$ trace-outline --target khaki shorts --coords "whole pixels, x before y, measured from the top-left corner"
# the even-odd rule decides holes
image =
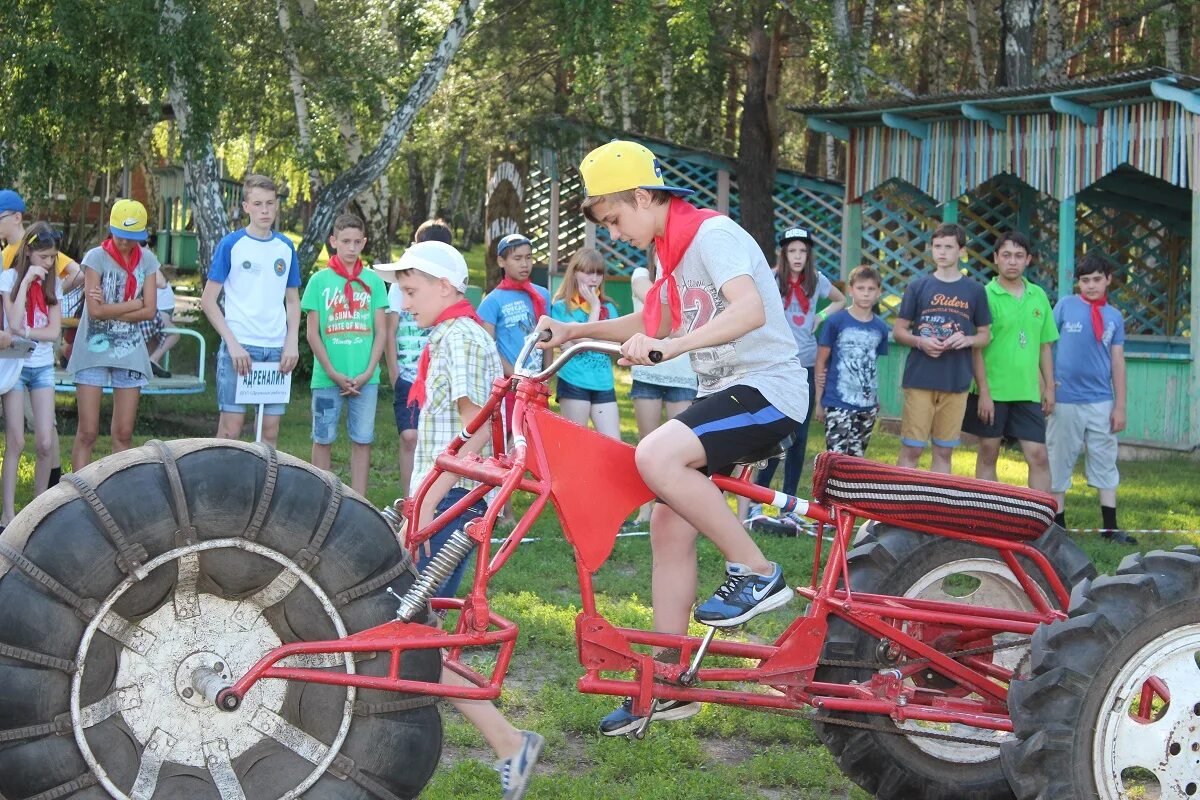
[[[904,400],[901,424],[901,441],[903,445],[923,448],[930,440],[936,446],[951,448],[959,444],[968,392],[951,393],[925,389],[903,388]]]

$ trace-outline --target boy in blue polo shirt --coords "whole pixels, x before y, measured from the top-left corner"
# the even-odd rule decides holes
[[[242,205],[250,220],[244,229],[227,234],[216,247],[201,301],[204,312],[222,340],[217,357],[217,398],[220,414],[217,437],[239,439],[244,422],[245,406],[235,403],[237,376],[249,373],[252,362],[279,362],[281,372],[289,373],[297,364],[300,315],[300,271],[295,248],[287,237],[272,230],[278,211],[277,184],[263,175],[248,175],[243,182],[244,198]],[[272,404],[265,406],[261,438],[274,446],[277,442],[280,418],[286,409],[285,404]],[[217,302],[224,291],[224,311]]]
[[[1112,279],[1113,266],[1107,259],[1093,251],[1078,262],[1074,273],[1080,293],[1060,299],[1052,312],[1060,333],[1055,361],[1056,407],[1048,422],[1047,435],[1052,490],[1058,503],[1057,523],[1065,528],[1065,493],[1070,487],[1074,468],[1081,450],[1086,450],[1086,473],[1088,484],[1098,489],[1105,538],[1132,545],[1137,541],[1117,528],[1116,491],[1119,484],[1117,434],[1126,427],[1126,372],[1124,354],[1124,321],[1121,313],[1107,303],[1107,291]]]

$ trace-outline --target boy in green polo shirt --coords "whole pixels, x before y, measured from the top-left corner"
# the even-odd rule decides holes
[[[1055,400],[1054,376],[1051,344],[1059,338],[1045,291],[1023,276],[1032,259],[1031,243],[1022,233],[1009,231],[1000,236],[995,252],[997,275],[986,287],[986,295],[993,320],[991,341],[985,348],[973,350],[974,373],[977,390],[969,395],[963,425],[964,431],[980,438],[975,474],[977,478],[997,481],[996,464],[1003,436],[1019,440],[1028,465],[1028,486],[1038,490],[1050,492],[1050,474],[1046,445],[1046,416],[1053,412]]]

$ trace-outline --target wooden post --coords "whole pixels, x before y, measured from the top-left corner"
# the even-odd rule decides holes
[[[1191,352],[1190,389],[1189,394],[1190,418],[1189,445],[1193,447],[1200,445],[1200,344],[1197,340],[1200,332],[1200,305],[1197,301],[1200,296],[1200,270],[1194,266],[1200,264],[1200,189],[1194,187],[1191,194],[1191,207],[1190,228],[1191,265],[1189,306],[1191,335],[1189,341]]]
[[[841,280],[848,280],[849,273],[862,262],[862,205],[861,200],[856,202],[846,202],[843,206]]]
[[[723,214],[729,214],[730,179],[729,171],[722,169],[717,172],[717,211]]]
[[[1061,199],[1059,207],[1058,275],[1058,296],[1062,298],[1072,294],[1074,281],[1073,276],[1073,270],[1075,258],[1076,236],[1076,196],[1072,195]]]
[[[560,199],[560,180],[552,179],[550,183],[549,218],[548,239],[549,237],[548,267],[550,275],[556,275],[558,267],[559,245],[559,235],[560,225],[559,221]]]

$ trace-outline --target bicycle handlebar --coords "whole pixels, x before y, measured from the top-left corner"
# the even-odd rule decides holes
[[[586,340],[573,343],[563,349],[559,356],[553,360],[549,366],[537,372],[517,366],[513,373],[519,377],[525,377],[540,381],[544,381],[558,372],[565,363],[580,352],[599,352],[611,356],[618,357],[622,356],[620,344],[598,340]],[[547,341],[551,338],[551,333],[548,329],[528,335],[516,361],[517,365],[525,364],[535,344]],[[650,360],[656,364],[662,361],[662,352],[655,350],[649,353]]]

